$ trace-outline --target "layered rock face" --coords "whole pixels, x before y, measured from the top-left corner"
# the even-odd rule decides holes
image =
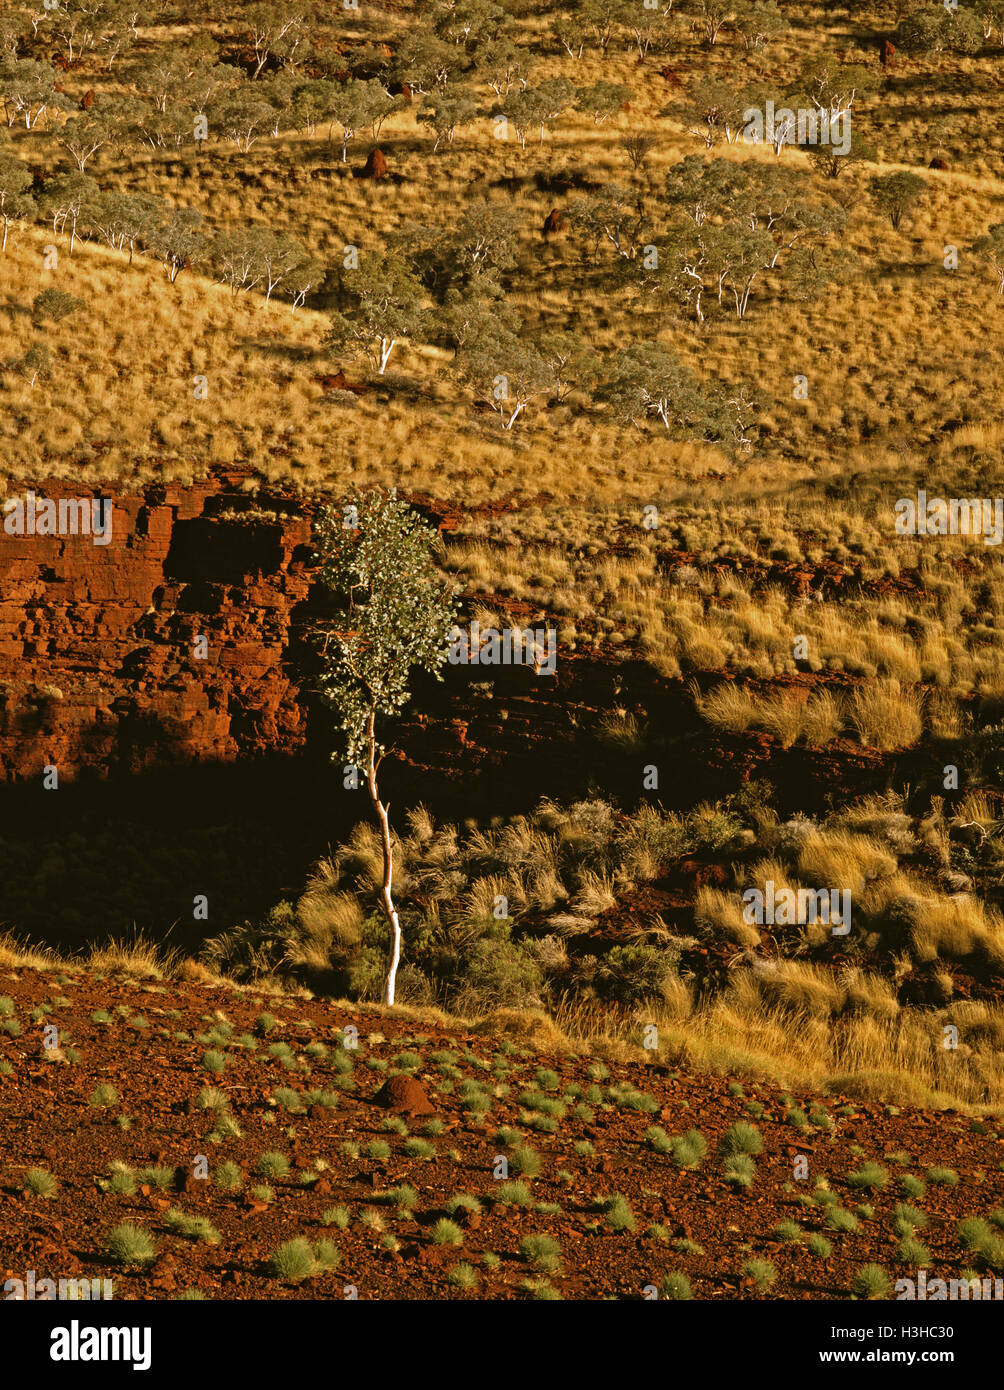
[[[46,765],[56,765],[60,780],[73,780],[85,766],[102,774],[194,760],[227,760],[266,751],[296,751],[305,737],[306,714],[288,660],[297,611],[309,592],[310,526],[301,501],[286,495],[242,492],[238,475],[220,475],[194,486],[152,486],[134,495],[101,494],[113,503],[111,537],[106,545],[87,534],[14,534],[0,528],[0,779],[11,781],[40,778]],[[86,494],[63,481],[34,487],[36,512],[44,499],[71,501]]]
[[[87,774],[104,778],[200,764],[231,764],[267,755],[327,767],[330,718],[311,722],[309,629],[327,608],[311,583],[310,502],[290,489],[244,490],[244,475],[222,472],[195,486],[158,485],[130,495],[114,494],[110,543],[83,534],[9,534],[0,510],[0,783],[43,786],[46,767],[56,766],[60,786]],[[643,661],[610,651],[561,651],[552,676],[525,666],[445,666],[443,684],[417,677],[413,699],[388,731],[396,752],[382,774],[395,801],[421,800],[467,814],[517,808],[540,795],[579,796],[592,776],[627,800],[638,795],[642,765],[656,754],[628,756],[596,741],[601,712],[622,704],[643,710],[652,736],[673,741],[661,798],[689,795],[695,777],[709,796],[726,794],[770,763],[775,783],[805,807],[839,780],[869,789],[886,774],[883,756],[858,748],[778,750],[767,736],[737,738],[713,733],[698,719],[683,680],[665,680]],[[456,528],[459,511],[422,493],[406,499],[443,532]],[[65,482],[35,486],[36,499],[71,502],[83,493]],[[536,622],[528,605],[497,596],[505,624]],[[339,792],[324,812],[329,820],[362,814],[351,794]]]

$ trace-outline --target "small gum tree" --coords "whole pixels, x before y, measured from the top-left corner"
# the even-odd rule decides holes
[[[869,191],[879,212],[889,217],[892,226],[898,229],[904,217],[911,211],[927,187],[926,180],[914,173],[908,171],[873,177],[869,182]]]
[[[324,340],[324,348],[335,352],[355,350],[364,352],[372,367],[383,375],[394,348],[402,339],[410,338],[423,325],[422,287],[402,257],[389,254],[377,260],[367,257],[346,282],[357,303],[345,313],[336,312],[331,315],[331,328]]]
[[[394,1004],[396,976],[401,954],[401,926],[392,895],[393,848],[388,805],[380,796],[378,773],[387,749],[378,738],[378,721],[395,717],[410,698],[412,673],[423,669],[441,680],[456,612],[453,585],[438,572],[433,557],[439,541],[433,529],[411,508],[392,494],[369,493],[340,508],[323,508],[315,524],[319,581],[330,591],[341,609],[334,625],[320,636],[322,697],[336,712],[344,750],[354,773],[363,773],[380,830],[383,866],[380,906],[390,928],[390,952],[381,1002]]]

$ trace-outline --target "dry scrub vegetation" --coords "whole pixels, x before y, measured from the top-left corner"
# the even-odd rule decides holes
[[[984,798],[973,795],[948,816],[940,806],[924,819],[908,815],[897,797],[870,798],[819,821],[797,816],[785,821],[749,796],[671,816],[647,807],[627,816],[600,799],[564,807],[545,800],[534,813],[481,830],[437,823],[422,807],[409,814],[407,833],[395,839],[395,890],[408,945],[394,1013],[409,1018],[461,1019],[487,1032],[516,1033],[539,1044],[621,1058],[640,1056],[871,1099],[1004,1112],[1004,1010],[998,1001],[1004,970],[1004,917],[978,895],[999,879],[1004,859],[1004,827]],[[365,1002],[379,996],[386,953],[386,926],[373,907],[382,863],[375,831],[361,823],[347,843],[317,865],[300,899],[208,941],[198,960],[165,951],[143,938],[108,943],[70,959],[7,935],[0,943],[0,968],[85,969],[100,976],[200,983]],[[771,880],[775,890],[837,886],[852,893],[852,932],[837,941],[823,922],[754,927],[744,916],[743,892]],[[701,882],[700,865],[722,866],[714,887]]]
[[[897,798],[872,798],[817,822],[800,816],[782,822],[770,809],[741,798],[676,816],[646,808],[627,816],[599,799],[564,807],[544,801],[534,813],[482,830],[437,824],[422,807],[408,815],[408,832],[397,839],[395,890],[408,947],[398,989],[405,1005],[473,1019],[496,1015],[527,1020],[544,1013],[568,1039],[600,1048],[641,1046],[646,1025],[657,1024],[660,1055],[718,1070],[768,1075],[781,1082],[919,1102],[1004,1107],[1004,1009],[996,1002],[1004,972],[1004,917],[977,896],[1004,865],[1002,826],[981,797],[918,819],[907,814]],[[378,998],[386,952],[386,927],[372,905],[382,866],[376,833],[362,823],[347,843],[318,865],[298,902],[282,902],[265,919],[210,939],[198,961],[173,961],[168,972],[364,1000]],[[757,928],[744,915],[744,891],[834,887],[851,892],[853,931],[838,941],[819,920]],[[122,944],[91,957],[91,968],[156,974],[160,967],[142,942],[137,953]],[[701,880],[700,864],[723,866],[714,887]],[[4,960],[40,965],[11,944]]]

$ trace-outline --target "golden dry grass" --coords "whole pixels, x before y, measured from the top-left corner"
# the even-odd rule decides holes
[[[627,183],[631,172],[618,142],[624,131],[650,131],[658,138],[645,175],[654,226],[660,222],[657,193],[669,164],[703,148],[682,113],[659,115],[674,92],[625,45],[575,62],[545,45],[546,17],[521,19],[520,40],[545,52],[535,77],[623,81],[633,92],[631,107],[596,129],[585,115],[565,114],[541,147],[496,141],[487,120],[478,121],[435,154],[413,107],[389,120],[380,141],[402,183],[379,185],[353,180],[324,132],[263,137],[246,156],[213,141],[204,151],[99,151],[87,169],[105,188],[140,188],[204,210],[216,225],[263,217],[301,237],[321,259],[336,264],[347,242],[378,250],[390,232],[514,176],[526,180],[518,191],[493,191],[519,214],[524,232],[511,293],[529,323],[578,330],[601,353],[643,334],[670,336],[684,359],[704,377],[751,375],[768,394],[769,439],[738,471],[714,449],[650,438],[639,456],[635,437],[592,411],[531,408],[519,439],[505,442],[471,416],[469,397],[437,375],[447,355],[418,343],[399,352],[394,367],[418,385],[417,400],[390,391],[349,410],[325,402],[313,377],[332,366],[318,350],[325,317],[239,297],[201,276],[183,274],[170,286],[160,269],[90,243],[60,257],[57,283],[86,299],[86,312],[71,325],[49,330],[59,362],[53,381],[30,392],[12,383],[1,433],[12,474],[85,467],[96,478],[198,472],[210,462],[240,459],[267,476],[288,475],[308,486],[339,487],[347,480],[390,482],[478,498],[545,489],[564,497],[649,500],[686,493],[700,477],[703,491],[779,501],[801,482],[815,486],[854,471],[895,474],[944,443],[944,420],[964,416],[955,445],[990,450],[999,437],[994,374],[969,345],[994,331],[998,308],[991,281],[969,258],[956,273],[942,268],[944,244],[964,246],[984,230],[1004,187],[997,178],[1000,135],[980,121],[979,100],[957,112],[956,93],[986,91],[994,79],[985,62],[958,59],[918,106],[909,83],[893,80],[854,109],[887,170],[926,163],[936,121],[947,110],[958,117],[947,146],[952,172],[928,177],[928,190],[913,220],[896,232],[877,217],[863,190],[875,168],[853,169],[828,189],[797,150],[782,158],[846,202],[851,218],[844,243],[862,257],[862,271],[850,290],[832,289],[808,307],[768,290],[746,322],[717,321],[701,330],[624,296],[607,276],[582,283],[572,237],[542,248],[538,229],[555,199],[531,182],[536,169],[585,164],[594,176]],[[767,71],[789,74],[806,53],[838,51],[875,63],[869,35],[845,30],[821,5],[797,4],[800,24],[767,52]],[[41,248],[53,238],[40,227],[21,234],[0,264],[3,329],[12,347],[22,347],[29,332],[22,308],[54,274],[42,269]],[[412,17],[375,6],[360,21],[347,17],[347,36],[401,38]],[[678,53],[701,70],[728,72],[736,63],[734,42],[704,52],[683,28]],[[53,147],[42,130],[18,134],[17,148],[33,164],[52,166]],[[88,72],[66,78],[71,98],[85,85],[117,91],[120,77]],[[176,43],[196,29],[147,28],[141,38],[149,49]],[[773,162],[770,152],[740,144],[715,150],[724,159]],[[190,378],[202,370],[211,378],[208,401],[193,401]],[[792,399],[794,374],[810,377],[809,400]],[[351,146],[350,165],[361,162],[366,145]]]

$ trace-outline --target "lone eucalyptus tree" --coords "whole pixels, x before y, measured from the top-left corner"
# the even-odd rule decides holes
[[[363,773],[380,831],[383,865],[380,905],[390,930],[390,951],[381,1001],[393,1005],[403,937],[392,893],[393,847],[388,805],[381,797],[377,776],[387,749],[378,737],[378,722],[396,716],[411,697],[410,681],[415,670],[425,670],[440,680],[448,652],[448,636],[456,617],[452,584],[440,575],[433,558],[439,541],[435,532],[414,510],[391,494],[370,493],[341,508],[324,508],[315,525],[319,578],[340,604],[339,618],[321,637],[322,669],[320,682],[323,699],[336,711],[350,773]]]

